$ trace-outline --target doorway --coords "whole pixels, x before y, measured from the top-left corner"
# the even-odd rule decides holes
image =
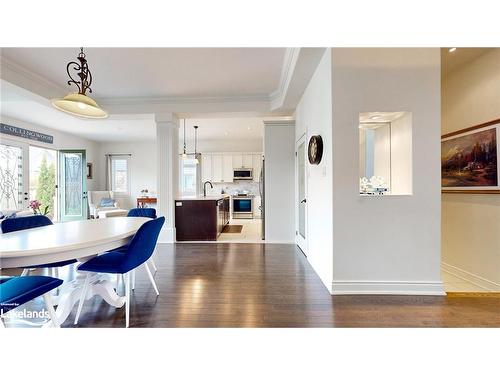
[[[34,200],[38,200],[41,204],[41,212],[53,221],[58,220],[57,177],[57,151],[55,150],[34,146],[29,146],[29,166],[28,170],[29,180],[29,201]]]
[[[86,172],[86,154],[85,150],[61,150],[59,159],[60,171],[59,177],[60,215],[60,220],[65,221],[86,220],[88,215],[87,210]]]
[[[21,143],[13,142],[6,140],[2,140],[0,147],[0,209],[5,214],[28,209],[28,187],[29,181],[28,174],[24,172],[28,165],[28,161],[29,157],[27,145]]]
[[[295,194],[296,198],[295,202],[296,208],[296,218],[297,216],[295,232],[296,243],[307,257],[307,179],[306,156],[306,136],[304,133],[296,143],[295,154],[296,183]]]

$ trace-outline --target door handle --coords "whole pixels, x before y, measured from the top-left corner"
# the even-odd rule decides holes
[[[301,201],[300,202],[301,204],[304,203],[308,202],[306,200],[306,198],[305,198]]]

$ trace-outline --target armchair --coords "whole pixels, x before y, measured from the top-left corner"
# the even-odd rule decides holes
[[[107,211],[121,209],[117,200],[115,200],[114,207],[101,207],[101,200],[104,198],[116,199],[113,191],[89,191],[88,195],[89,211],[92,218],[98,218],[100,211]]]

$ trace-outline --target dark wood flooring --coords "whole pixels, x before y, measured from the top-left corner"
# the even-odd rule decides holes
[[[500,327],[500,298],[476,297],[386,296],[331,296],[311,267],[300,250],[293,245],[261,244],[230,244],[226,243],[188,244],[159,244],[155,257],[158,268],[155,277],[160,293],[157,298],[143,268],[137,271],[136,287],[131,298],[131,327]],[[97,296],[85,303],[78,327],[124,327],[124,309],[114,309]],[[73,313],[62,327],[73,327]],[[68,269],[64,277],[73,277],[74,270]]]

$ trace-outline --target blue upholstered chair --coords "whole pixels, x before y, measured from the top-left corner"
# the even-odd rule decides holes
[[[143,217],[155,219],[157,218],[156,209],[152,208],[134,208],[129,210],[127,217]],[[149,261],[155,272],[157,271],[157,268],[153,258],[155,257],[153,255],[149,260]],[[135,289],[135,273],[133,273],[132,276],[132,289]]]
[[[130,209],[127,215],[129,217],[146,217],[156,219],[157,215],[156,214],[156,210],[153,208],[132,208],[134,209]]]
[[[6,219],[1,222],[1,228],[3,233],[7,233],[17,231],[46,226],[53,225],[52,221],[47,217],[43,215],[33,215],[31,216],[27,216],[15,218],[10,218]],[[30,268],[52,268],[55,277],[58,277],[58,273],[57,268],[65,266],[76,262],[76,259],[75,259],[65,261],[47,264],[35,265],[30,266]],[[27,276],[29,273],[29,268],[25,268],[21,276]]]
[[[0,310],[5,313],[33,299],[43,295],[44,300],[53,326],[58,328],[59,324],[53,306],[50,293],[49,292],[58,287],[64,282],[59,279],[46,276],[20,276],[0,279]],[[3,327],[3,323],[0,318],[0,326]]]
[[[131,271],[144,264],[150,278],[154,282],[152,275],[146,262],[151,256],[155,248],[160,231],[165,221],[165,217],[161,217],[149,221],[143,224],[136,233],[127,247],[125,251],[112,251],[95,257],[80,265],[77,270],[87,272],[74,323],[77,324],[83,306],[89,283],[89,279],[92,273],[104,273],[124,275],[125,285],[126,328],[129,326],[130,294],[130,275]]]

